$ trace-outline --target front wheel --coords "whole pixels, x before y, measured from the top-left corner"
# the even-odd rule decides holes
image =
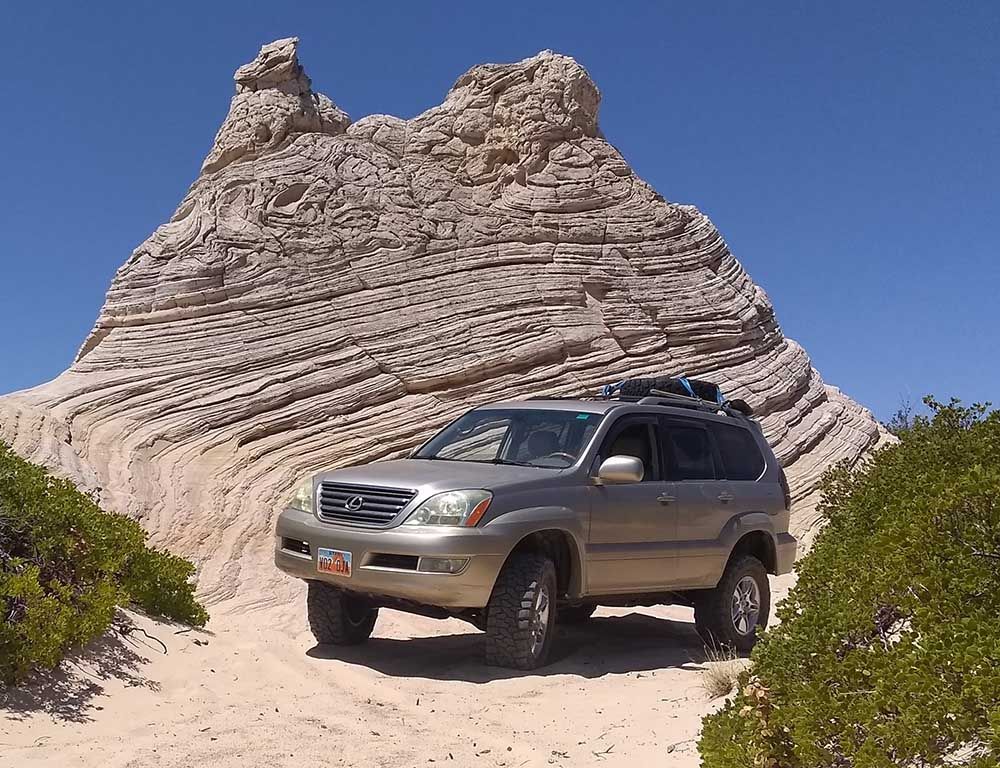
[[[536,669],[546,663],[554,634],[556,611],[555,601],[557,585],[555,567],[548,557],[531,553],[513,554],[501,571],[488,604],[485,647],[487,664],[524,670]]]
[[[309,624],[316,641],[321,644],[346,645],[355,645],[365,642],[370,637],[378,616],[378,609],[362,598],[354,596],[323,582],[309,581],[308,586],[307,604]]]
[[[757,630],[766,628],[770,604],[769,584],[766,569],[757,558],[748,555],[737,558],[728,564],[721,580],[715,589],[706,591],[695,602],[695,619],[696,627],[703,640],[712,647],[721,646],[747,652],[751,650],[757,641]]]

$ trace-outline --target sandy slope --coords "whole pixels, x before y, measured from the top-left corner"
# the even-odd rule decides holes
[[[561,629],[554,665],[531,674],[484,667],[480,660],[482,635],[461,621],[439,621],[383,610],[372,642],[356,649],[317,648],[305,627],[303,600],[243,615],[217,612],[208,632],[183,632],[130,613],[126,618],[138,628],[124,637],[113,634],[25,692],[0,700],[0,766],[99,766],[106,768],[149,766],[425,766],[436,764],[463,766],[697,766],[695,740],[701,716],[716,707],[701,686],[703,654],[687,608],[601,610],[587,627]]]

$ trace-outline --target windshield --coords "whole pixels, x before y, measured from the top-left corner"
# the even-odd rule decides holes
[[[519,465],[562,469],[572,466],[586,447],[603,418],[601,414],[571,411],[518,408],[473,410],[451,424],[417,452],[412,458]]]

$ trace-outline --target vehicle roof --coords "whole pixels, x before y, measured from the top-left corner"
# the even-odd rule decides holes
[[[628,409],[634,411],[659,413],[684,417],[718,421],[724,423],[736,424],[747,423],[750,419],[736,418],[720,413],[712,413],[702,410],[658,404],[641,404],[637,402],[617,400],[592,400],[553,398],[537,398],[535,399],[510,401],[491,403],[479,406],[478,410],[493,409],[522,409],[551,410],[603,414],[619,409]]]

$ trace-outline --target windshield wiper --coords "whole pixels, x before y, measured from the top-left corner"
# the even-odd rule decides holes
[[[498,465],[516,466],[520,466],[525,467],[536,466],[529,463],[502,459],[497,458],[497,459],[490,460],[489,464],[490,463]]]

